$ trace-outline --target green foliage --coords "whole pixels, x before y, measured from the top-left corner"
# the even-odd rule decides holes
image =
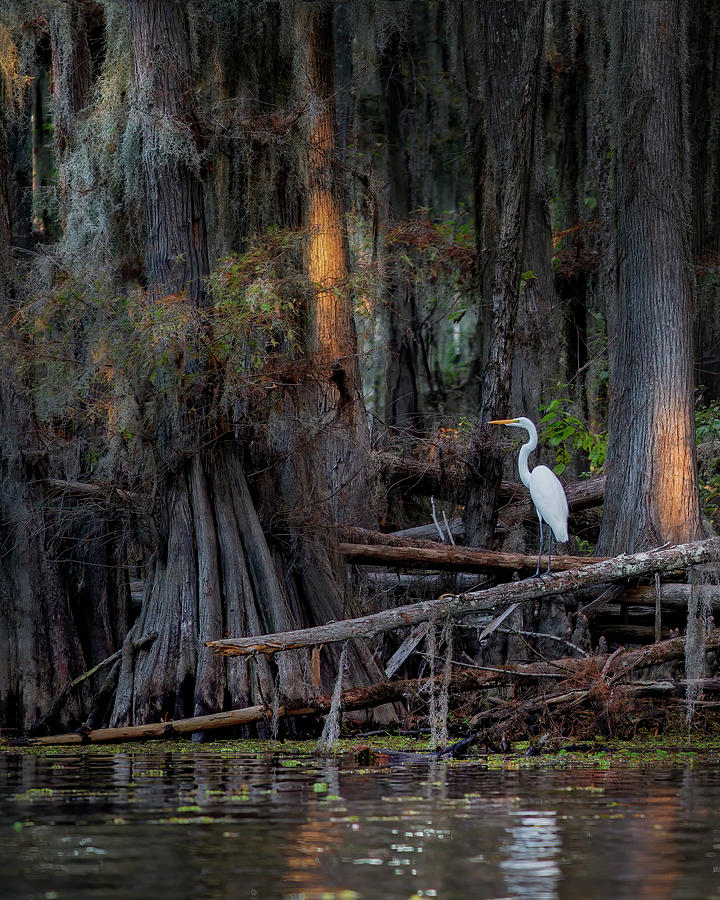
[[[579,450],[587,453],[589,461],[589,473],[594,473],[603,468],[607,451],[607,432],[595,433],[570,410],[570,401],[566,398],[557,398],[541,407],[543,413],[541,424],[545,425],[542,438],[556,448],[556,464],[553,469],[559,476],[564,471],[571,459],[572,452]]]
[[[593,543],[580,537],[576,537],[575,540],[578,554],[582,556],[593,556],[595,551],[595,547]]]
[[[707,478],[701,478],[699,486],[700,500],[703,513],[709,519],[717,526],[720,524],[720,475],[713,475]]]
[[[272,229],[243,255],[233,254],[219,261],[209,280],[209,287],[212,300],[212,350],[216,359],[233,367],[235,371],[261,368],[269,358],[280,353],[291,356],[298,347],[300,338],[299,311],[308,289],[302,270],[302,233]]]
[[[708,441],[720,441],[720,401],[713,401],[703,407],[697,407],[695,413],[696,435],[697,443],[702,443]]]
[[[531,270],[523,272],[520,276],[520,293],[523,293],[527,286],[529,282],[536,279],[537,275]]]
[[[711,447],[709,451],[702,454],[699,465],[699,489],[701,506],[703,515],[710,519],[716,527],[720,527],[720,474],[718,470],[720,463],[720,451],[713,453]],[[696,438],[697,444],[716,444],[720,447],[720,401],[713,401],[705,405],[696,407],[695,414]]]

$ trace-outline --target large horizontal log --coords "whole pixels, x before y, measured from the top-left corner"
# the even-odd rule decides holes
[[[701,595],[705,594],[709,605],[713,612],[720,611],[720,590],[717,585],[702,584],[692,585],[687,583],[669,582],[663,582],[660,587],[662,608],[675,609],[681,610],[686,609],[693,590]],[[635,587],[626,589],[613,603],[623,606],[644,606],[655,607],[655,585],[640,585]]]
[[[411,457],[400,456],[385,452],[375,452],[372,458],[380,477],[389,488],[396,488],[404,493],[442,496],[447,497],[463,497],[466,492],[466,463],[457,456],[438,454],[433,461],[421,460]],[[505,502],[521,495],[525,487],[516,482],[503,481],[499,490],[499,498]]]
[[[685,569],[691,565],[720,561],[720,538],[707,540],[665,549],[611,558],[577,569],[501,585],[485,590],[457,595],[449,595],[356,618],[288,632],[211,641],[206,644],[219,653],[227,655],[245,655],[257,652],[268,653],[367,636],[420,623],[438,617],[463,615],[489,609],[499,609],[513,603],[549,597],[590,585],[624,580],[628,578]]]
[[[538,556],[442,545],[418,547],[413,545],[393,546],[340,543],[340,550],[348,562],[367,565],[379,565],[409,568],[440,569],[474,572],[484,572],[490,569],[505,569],[525,571],[536,570]],[[558,555],[553,557],[553,564],[557,570],[583,567],[597,562],[597,558]]]
[[[76,744],[102,743],[149,739],[168,739],[182,734],[226,728],[271,719],[272,710],[264,705],[184,719],[145,725],[98,729],[37,738],[23,738],[10,743],[29,745]],[[567,679],[588,670],[588,658],[567,658],[488,669],[468,668],[454,672],[449,685],[450,691],[456,694],[485,688],[519,679]],[[616,679],[638,668],[684,658],[686,638],[678,637],[651,646],[624,653],[594,657],[594,671],[602,673],[602,677]],[[367,708],[401,700],[414,694],[429,681],[423,678],[381,682],[344,691],[341,696],[341,709],[348,711]],[[306,706],[280,707],[277,714],[281,717],[312,715],[329,711],[331,700],[325,696]],[[710,631],[706,639],[706,651],[720,649],[720,627]],[[444,677],[442,673],[434,677],[438,687]]]

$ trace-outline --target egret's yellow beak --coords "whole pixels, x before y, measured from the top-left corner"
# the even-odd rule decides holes
[[[499,424],[506,425],[516,423],[518,420],[515,418],[512,419],[496,420],[489,421],[488,424]]]

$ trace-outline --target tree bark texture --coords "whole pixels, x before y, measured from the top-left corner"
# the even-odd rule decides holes
[[[156,296],[185,293],[202,307],[205,301],[204,279],[208,272],[208,258],[203,189],[200,170],[200,136],[193,100],[195,93],[187,4],[169,0],[129,0],[128,5],[135,78],[135,99],[143,124],[143,173],[146,198],[146,266],[148,281]]]
[[[305,46],[305,101],[307,105],[307,231],[306,266],[313,293],[309,321],[309,349],[318,366],[317,390],[319,418],[324,431],[323,452],[330,497],[336,522],[369,526],[373,519],[368,472],[369,436],[357,355],[357,345],[349,280],[349,265],[342,180],[337,157],[337,132],[334,95],[333,4],[328,2],[303,3],[298,6],[298,43]]]
[[[482,572],[490,570],[506,569],[526,571],[535,569],[537,564],[537,556],[518,553],[509,553],[471,548],[446,546],[426,547],[391,546],[379,544],[363,544],[341,543],[340,550],[347,560],[359,564],[378,564],[398,567],[415,568],[431,568]],[[558,555],[553,557],[553,561],[558,570],[582,567],[591,563],[594,557],[565,556]]]
[[[59,5],[54,8],[51,21],[52,90],[54,102],[54,130],[58,172],[57,185],[60,206],[61,228],[65,231],[68,206],[72,189],[67,161],[75,142],[75,134],[81,113],[90,103],[92,84],[92,60],[88,38],[88,4],[74,2]]]
[[[8,116],[10,105],[9,87],[0,76],[0,301],[3,305],[5,315],[7,302],[12,292],[12,271],[13,251],[11,209],[9,191],[10,160],[8,136]]]
[[[202,648],[202,642],[227,630],[258,631],[270,620],[288,628],[294,622],[247,487],[235,443],[222,440],[200,450],[202,429],[214,435],[217,423],[210,419],[202,384],[180,410],[180,445],[193,449],[168,462],[157,505],[159,541],[154,563],[148,575],[141,614],[126,639],[112,721],[116,725],[217,712],[227,702],[239,706],[274,695],[274,674],[266,662],[227,669]],[[203,280],[208,273],[202,181],[191,157],[197,152],[192,55],[186,5],[172,0],[130,3],[130,21],[137,94],[143,114],[143,151],[146,218],[146,266],[150,290],[156,298],[163,293],[186,294],[198,308],[206,301]],[[306,679],[299,659],[291,657],[276,670],[283,690],[302,692]],[[151,648],[135,651],[132,643],[149,631],[159,632]]]
[[[419,424],[418,363],[418,319],[414,280],[406,274],[404,261],[388,259],[388,332],[385,405],[385,424],[401,434],[414,431]],[[407,218],[419,204],[413,194],[413,180],[410,168],[409,144],[411,133],[407,125],[412,113],[406,83],[407,69],[412,66],[406,37],[399,28],[391,32],[382,49],[379,60],[379,71],[383,101],[383,120],[387,145],[388,195],[389,205],[388,226]]]
[[[687,88],[685,70],[687,8],[684,0],[658,0],[652,3],[616,4],[611,22],[615,64],[611,67],[617,148],[617,255],[614,261],[617,293],[608,323],[611,388],[606,493],[598,552],[608,554],[691,540],[700,534],[699,500],[696,470],[693,389],[693,286],[689,241],[687,126],[683,111]]]
[[[509,407],[516,318],[520,285],[521,263],[526,225],[540,78],[539,74],[544,42],[545,0],[530,0],[518,84],[520,100],[511,146],[510,161],[504,183],[502,208],[493,280],[491,332],[489,355],[483,376],[480,422],[471,439],[470,463],[468,467],[467,538],[472,546],[488,546],[493,536],[495,496],[502,476],[503,453],[498,439],[485,423],[491,418],[507,415]]]
[[[148,581],[140,617],[126,639],[125,648],[112,725],[122,725],[215,712],[225,705],[245,706],[269,700],[274,694],[273,673],[264,659],[248,666],[226,668],[202,648],[202,642],[227,632],[258,633],[269,621],[284,629],[298,622],[288,607],[285,593],[279,580],[234,447],[219,445],[214,454],[197,454],[184,471],[178,474],[170,488],[161,545]],[[291,656],[277,670],[283,690],[301,692],[307,679],[299,659]],[[131,644],[149,631],[158,631],[158,637],[151,647],[135,652]]]
[[[55,560],[57,545],[53,545],[51,513],[45,508],[41,486],[45,457],[38,447],[31,400],[20,381],[17,361],[9,343],[4,350],[0,372],[0,520],[3,524],[0,551],[0,726],[26,729],[47,709],[52,699],[69,679],[88,667],[81,637],[89,611],[82,602],[73,604],[61,567]],[[8,86],[0,78],[0,320],[5,336],[12,332],[15,288],[12,277],[13,237],[8,189],[9,159],[7,136]],[[61,722],[70,728],[86,710],[87,693],[81,690],[69,705]],[[99,609],[96,619],[102,619],[101,631],[113,625]],[[102,651],[116,649],[111,638]]]

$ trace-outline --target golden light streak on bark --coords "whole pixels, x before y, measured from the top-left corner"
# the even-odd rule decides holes
[[[663,418],[660,429],[656,433],[656,440],[652,492],[653,509],[651,515],[657,531],[664,540],[668,540],[675,544],[695,537],[694,529],[688,527],[697,520],[697,491],[695,487],[695,466],[692,449],[693,436],[690,431],[686,409],[678,407],[669,411]]]
[[[349,267],[343,201],[335,162],[336,142],[335,107],[330,78],[332,74],[332,32],[326,19],[333,11],[325,4],[319,4],[310,13],[307,66],[310,91],[310,106],[313,116],[309,130],[308,174],[307,243],[307,273],[315,289],[313,316],[312,348],[321,363],[345,359],[352,355],[355,349],[348,284]]]

